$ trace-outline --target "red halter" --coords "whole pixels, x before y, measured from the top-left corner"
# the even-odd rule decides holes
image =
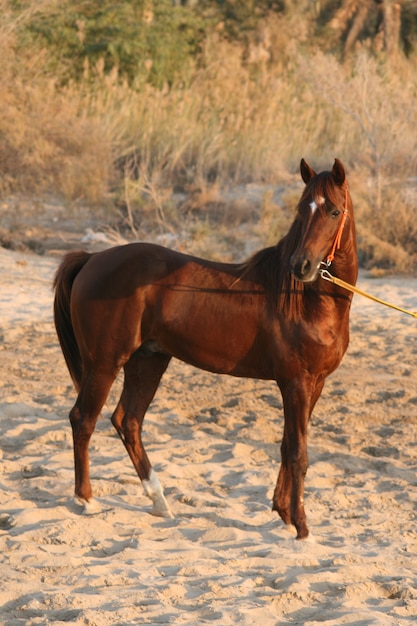
[[[336,250],[340,248],[341,243],[341,239],[344,227],[347,217],[348,213],[347,204],[347,197],[348,189],[346,184],[345,193],[345,201],[343,213],[336,236],[334,241],[333,246],[331,251],[327,257],[325,263],[329,267],[334,259]]]

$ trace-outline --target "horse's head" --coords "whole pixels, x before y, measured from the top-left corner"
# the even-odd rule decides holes
[[[336,249],[340,244],[344,225],[347,215],[348,194],[344,168],[341,162],[336,158],[331,172],[323,172],[318,174],[302,159],[300,165],[301,176],[306,185],[298,206],[298,219],[300,223],[301,236],[293,253],[290,260],[290,271],[297,280],[304,282],[310,282],[316,280],[321,263],[326,260],[332,261]]]

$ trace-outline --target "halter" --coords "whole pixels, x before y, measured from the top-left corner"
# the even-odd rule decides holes
[[[325,265],[329,267],[334,259],[336,250],[340,248],[341,243],[341,239],[344,227],[347,217],[348,213],[347,204],[347,199],[348,189],[346,183],[345,192],[345,200],[343,213],[335,239],[331,251],[325,260],[321,264]]]

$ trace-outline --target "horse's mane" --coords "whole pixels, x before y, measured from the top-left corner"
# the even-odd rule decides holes
[[[263,288],[266,296],[268,311],[272,314],[280,310],[290,317],[297,317],[300,312],[304,290],[304,285],[294,279],[289,270],[289,261],[299,239],[301,228],[301,221],[299,216],[297,215],[288,233],[275,245],[258,251],[240,265],[240,280],[249,275]]]
[[[296,248],[301,236],[302,228],[302,218],[299,211],[299,207],[306,198],[313,196],[323,196],[335,205],[340,204],[340,192],[335,184],[331,172],[322,172],[312,178],[306,186],[298,204],[295,218],[287,234],[274,246],[260,250],[240,265],[240,280],[251,273],[253,279],[261,285],[266,295],[268,311],[273,314],[279,311],[291,319],[299,317],[303,312],[306,303],[305,297],[308,292],[314,289],[312,285],[297,281],[289,271],[290,259]]]

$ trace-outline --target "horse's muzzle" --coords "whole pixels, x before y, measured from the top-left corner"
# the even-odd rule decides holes
[[[318,271],[320,263],[311,260],[307,255],[302,256],[295,256],[291,257],[290,264],[290,270],[293,275],[298,281],[305,282],[311,282],[316,280],[318,276]]]

